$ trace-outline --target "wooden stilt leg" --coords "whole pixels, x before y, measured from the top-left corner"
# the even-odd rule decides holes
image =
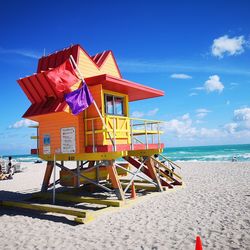
[[[112,185],[119,200],[125,200],[125,198],[123,190],[120,182],[119,179],[116,168],[113,162],[110,166],[107,166],[107,168],[110,178]]]
[[[88,168],[90,168],[94,166],[95,165],[95,161],[89,161]]]
[[[53,170],[54,164],[54,162],[53,161],[49,161],[48,160],[47,165],[44,177],[42,186],[41,191],[42,192],[46,192],[48,188],[49,184],[49,181]]]
[[[163,190],[159,176],[157,174],[154,164],[153,160],[150,158],[149,157],[145,163],[146,167],[147,166],[149,172],[150,178],[154,180],[157,183],[159,191],[163,191]]]

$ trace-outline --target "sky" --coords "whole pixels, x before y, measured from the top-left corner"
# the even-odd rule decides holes
[[[30,139],[30,135],[35,135],[34,129],[28,128],[30,121],[21,118],[30,103],[15,80],[35,73],[39,57],[67,47],[72,44],[81,44],[90,55],[109,49],[113,51],[122,74],[123,78],[165,91],[165,96],[131,103],[130,114],[134,117],[164,121],[162,128],[164,132],[163,141],[167,147],[231,144],[245,144],[250,142],[250,1],[244,0],[230,1],[161,1],[157,0],[133,1],[74,1],[26,1],[0,1],[0,85],[2,89],[0,101],[1,108],[0,125],[0,154],[22,154],[29,153],[31,148],[35,147],[35,142]]]

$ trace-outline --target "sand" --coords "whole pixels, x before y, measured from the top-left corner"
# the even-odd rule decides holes
[[[1,249],[125,249],[195,249],[195,237],[200,234],[204,249],[250,249],[250,163],[193,163],[180,163],[186,187],[175,192],[165,192],[140,200],[131,206],[101,215],[91,223],[84,225],[76,225],[63,217],[56,216],[49,214],[40,214],[17,210],[12,210],[0,208],[0,225]],[[0,181],[0,199],[13,198],[19,197],[14,192],[28,193],[39,190],[44,170],[45,164],[22,163],[27,167],[25,171],[14,175],[14,180]]]

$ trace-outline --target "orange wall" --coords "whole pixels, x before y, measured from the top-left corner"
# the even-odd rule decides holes
[[[103,96],[102,85],[100,84],[97,85],[88,87],[99,109],[103,116],[103,110],[102,106],[103,100]],[[92,105],[86,110],[86,117],[88,118],[99,117],[95,107],[94,104],[90,104]]]
[[[63,112],[59,112],[59,113],[44,115],[37,117],[37,121],[39,122],[39,154],[43,154],[43,138],[44,134],[49,134],[51,139],[51,145],[50,143],[51,149],[51,154],[53,154],[54,153],[56,149],[61,148],[61,128],[71,127],[75,127],[76,131],[76,153],[80,153],[84,152],[84,128],[83,115],[81,114],[78,116],[74,116],[74,115]]]

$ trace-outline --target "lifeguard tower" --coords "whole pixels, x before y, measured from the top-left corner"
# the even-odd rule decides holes
[[[177,165],[161,155],[164,145],[161,141],[161,121],[156,121],[133,118],[129,116],[129,103],[151,98],[162,97],[165,92],[123,79],[112,51],[107,51],[91,56],[78,44],[43,57],[39,60],[36,74],[17,80],[20,86],[32,104],[22,117],[38,122],[37,135],[33,138],[37,140],[37,151],[40,158],[48,162],[41,190],[43,194],[51,187],[50,181],[54,166],[60,167],[60,177],[56,182],[62,186],[83,188],[91,186],[95,186],[111,193],[115,193],[117,200],[124,200],[128,198],[128,192],[134,185],[136,190],[145,189],[160,191],[171,188],[177,185],[182,185],[181,177],[176,173]],[[77,115],[73,115],[62,94],[55,89],[47,77],[47,72],[61,65],[69,58],[74,68],[84,79],[95,101],[95,105],[91,104],[87,109]],[[70,169],[66,165],[67,160],[76,162],[75,169]],[[81,83],[77,83],[70,87],[71,92],[78,89]],[[64,198],[57,194],[57,199]]]

